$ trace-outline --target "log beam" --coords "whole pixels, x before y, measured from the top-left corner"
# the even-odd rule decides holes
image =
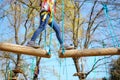
[[[76,50],[75,49],[69,50],[65,50],[65,53],[62,53],[61,49],[59,52],[59,56],[60,58],[64,58],[77,57],[81,57],[94,56],[100,56],[113,55],[120,55],[120,48],[100,48],[96,49],[90,49]]]
[[[20,45],[8,43],[0,43],[0,50],[3,51],[12,52],[18,54],[22,54],[36,56],[41,57],[50,58],[50,55],[47,54],[47,51],[43,50],[44,49],[38,48],[36,49],[31,47]]]

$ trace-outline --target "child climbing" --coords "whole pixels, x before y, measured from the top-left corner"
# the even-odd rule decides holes
[[[51,27],[53,28],[56,33],[56,36],[60,44],[60,49],[64,48],[65,49],[69,49],[74,47],[72,46],[68,46],[64,44],[62,39],[61,36],[60,28],[57,23],[53,18],[53,13],[55,12],[55,8],[56,4],[55,0],[44,0],[42,3],[41,7],[40,16],[40,24],[38,28],[34,33],[31,39],[27,44],[27,46],[34,47],[39,47],[39,46],[35,44],[35,41],[39,34],[44,30],[45,30],[47,24]]]

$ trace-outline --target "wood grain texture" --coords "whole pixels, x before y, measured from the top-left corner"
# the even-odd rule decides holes
[[[59,52],[59,57],[61,58],[65,58],[69,57],[67,58],[74,57],[82,57],[95,56],[100,56],[113,55],[120,55],[120,48],[100,48],[96,49],[90,49],[76,50],[75,49],[69,50],[65,50],[65,53],[62,53],[61,49]]]
[[[47,51],[40,48],[36,49],[31,47],[20,45],[8,43],[0,43],[0,50],[3,51],[12,52],[18,54],[22,54],[36,56],[41,57],[50,58],[50,55],[47,54]]]

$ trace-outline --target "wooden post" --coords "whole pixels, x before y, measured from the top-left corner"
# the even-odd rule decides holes
[[[59,56],[60,58],[64,58],[77,57],[81,57],[94,56],[99,56],[112,55],[120,55],[120,48],[100,48],[96,49],[91,49],[77,50],[74,49],[70,50],[65,50],[65,53],[62,53],[62,51],[59,51]]]
[[[44,49],[38,48],[36,49],[31,47],[14,44],[8,43],[0,43],[0,50],[3,51],[12,52],[18,54],[22,54],[36,56],[41,57],[50,58],[50,55],[47,54],[47,51],[43,50]]]
[[[78,72],[80,73],[76,73],[72,76],[80,76],[81,78],[81,80],[85,80],[86,76],[86,73],[82,72]]]

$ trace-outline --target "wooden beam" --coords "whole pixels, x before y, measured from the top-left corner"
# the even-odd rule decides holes
[[[112,55],[120,55],[120,48],[100,48],[96,49],[90,49],[78,50],[72,49],[74,50],[65,50],[65,53],[62,53],[61,49],[59,52],[59,57],[61,58],[65,58],[69,57],[67,58],[72,57],[81,57],[94,56],[99,56]]]
[[[51,56],[46,53],[48,52],[40,48],[36,49],[31,47],[20,45],[8,43],[0,43],[0,50],[3,51],[12,52],[18,54],[22,54],[36,56],[40,57],[51,58],[49,57]]]
[[[85,80],[86,76],[86,73],[82,72],[77,72],[79,73],[76,73],[72,76],[80,76],[81,78],[81,80]]]

